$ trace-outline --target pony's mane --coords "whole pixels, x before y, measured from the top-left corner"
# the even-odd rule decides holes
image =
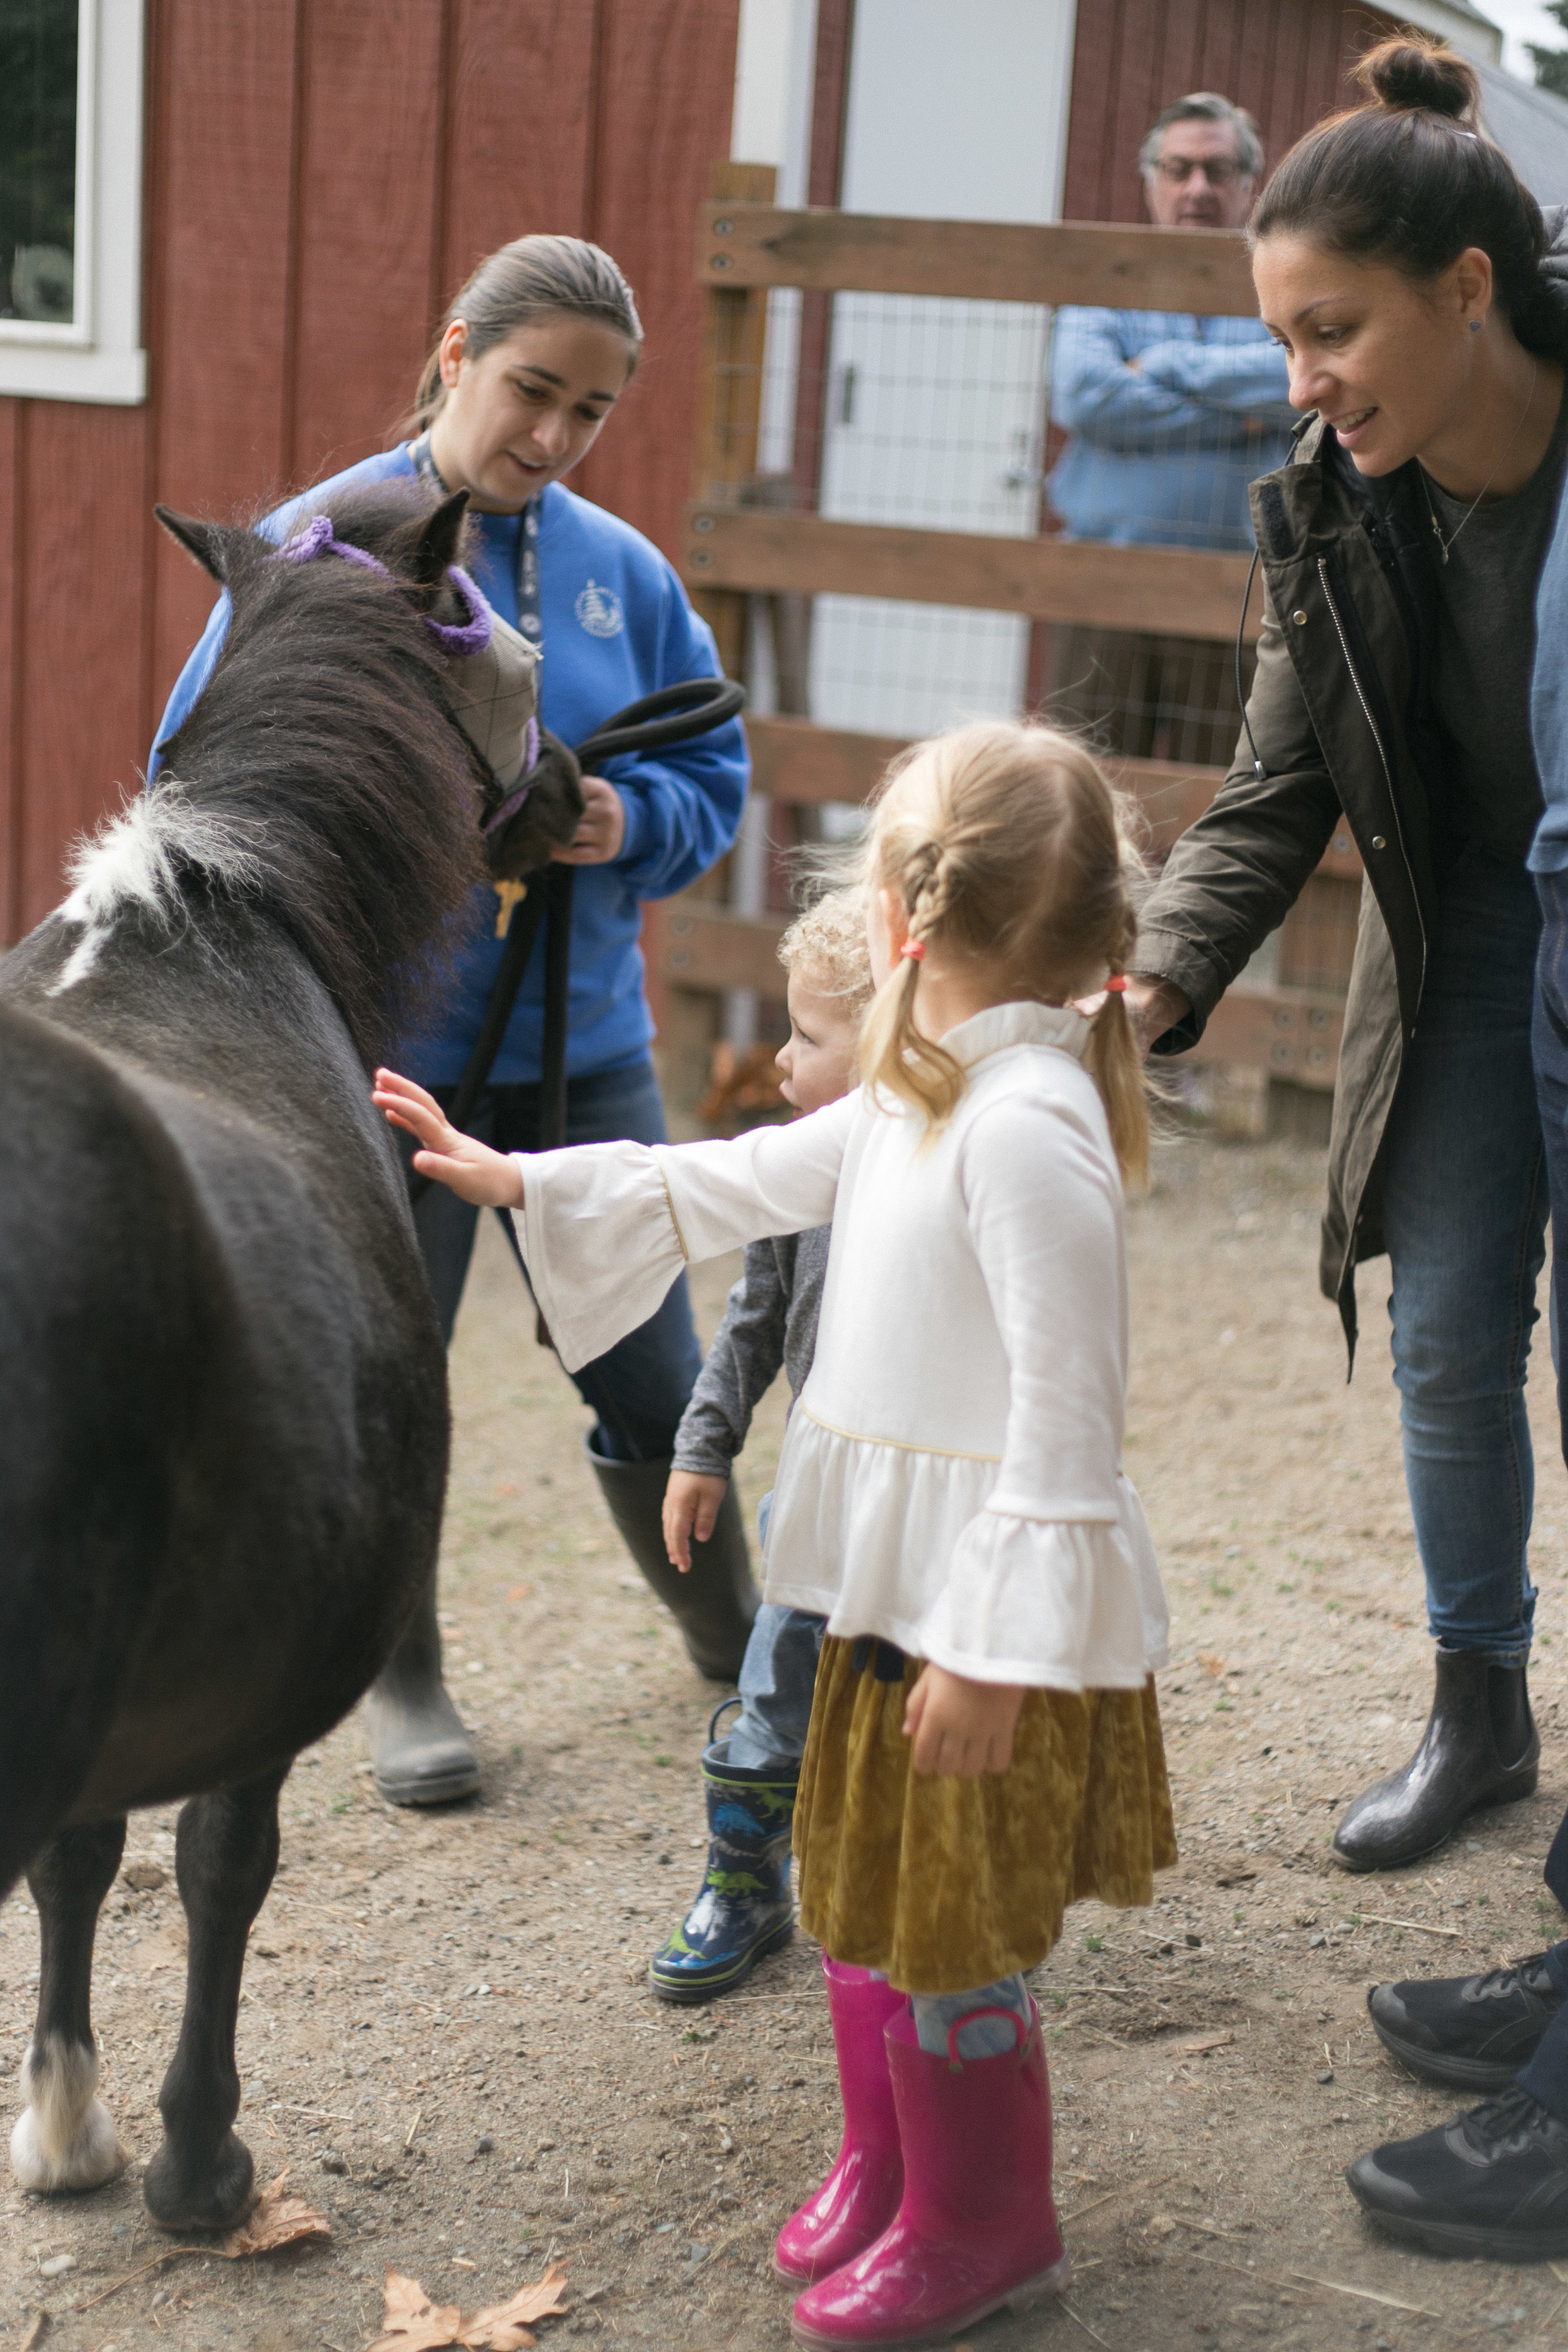
[[[179,919],[179,873],[194,868],[219,895],[257,897],[293,936],[332,996],[366,1065],[384,1053],[421,981],[441,927],[482,873],[473,755],[447,713],[444,657],[418,616],[432,593],[418,589],[411,567],[420,528],[441,499],[426,484],[393,482],[331,498],[335,534],[376,554],[405,588],[334,556],[280,562],[269,542],[245,530],[222,534],[225,577],[234,604],[226,641],[205,690],[164,752],[165,765],[143,803],[117,820],[78,858],[68,914],[102,922],[112,866],[120,893],[170,926]]]

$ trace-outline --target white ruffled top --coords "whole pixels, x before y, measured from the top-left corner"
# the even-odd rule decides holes
[[[523,1181],[523,1248],[539,1305],[568,1370],[594,1359],[653,1314],[683,1267],[752,1240],[833,1223],[816,1361],[787,1426],[769,1520],[763,1575],[767,1599],[825,1614],[835,1635],[874,1634],[972,1678],[1060,1689],[1134,1688],[1168,1658],[1166,1601],[1142,1509],[1121,1466],[1129,1346],[1122,1189],[1100,1094],[1081,1063],[1089,1025],[1074,1010],[1025,1003],[988,1009],[942,1039],[969,1082],[951,1123],[934,1139],[915,1113],[858,1091],[816,1114],[728,1140],[649,1147],[618,1141],[518,1159]]]

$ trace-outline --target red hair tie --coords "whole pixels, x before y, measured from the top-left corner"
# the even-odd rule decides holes
[[[1121,994],[1125,992],[1128,983],[1126,975],[1122,973],[1113,973],[1103,983],[1106,993]]]
[[[908,958],[918,961],[924,961],[926,954],[926,947],[923,941],[906,939],[899,951],[900,958]]]

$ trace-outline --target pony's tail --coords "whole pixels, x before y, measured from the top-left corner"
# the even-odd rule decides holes
[[[1125,1184],[1142,1186],[1148,1181],[1151,1129],[1144,1068],[1121,992],[1110,992],[1091,1023],[1088,1054],[1089,1066],[1105,1105],[1110,1136]]]
[[[884,1090],[926,1116],[932,1134],[951,1117],[965,1087],[964,1070],[954,1057],[917,1028],[913,1015],[920,968],[916,958],[903,956],[878,990],[861,1029],[859,1064],[862,1078],[874,1094]]]

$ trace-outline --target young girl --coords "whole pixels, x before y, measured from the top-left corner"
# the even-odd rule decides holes
[[[455,1132],[421,1090],[384,1072],[376,1099],[422,1142],[416,1163],[470,1200],[523,1206],[530,1273],[564,1360],[581,1361],[657,1299],[683,1265],[762,1234],[834,1224],[817,1351],[783,1448],[765,1550],[768,1599],[828,1615],[795,1818],[803,1925],[825,1946],[846,2111],[845,2147],[829,2179],[780,2235],[779,2267],[816,2277],[794,2307],[796,2339],[818,2347],[938,2341],[1005,2304],[1021,2310],[1068,2276],[1050,2189],[1050,2109],[1039,2020],[1022,1977],[1052,1948],[1071,1900],[1143,1903],[1175,1849],[1151,1669],[1165,1661],[1166,1609],[1141,1506],[1120,1469],[1128,1346],[1121,1172],[1142,1171],[1148,1143],[1143,1094],[1119,983],[1135,926],[1112,801],[1091,759],[1071,740],[1038,728],[986,723],[918,747],[894,772],[877,808],[866,851],[872,964],[880,980],[861,1045],[862,1087],[794,1126],[673,1149],[616,1144],[509,1161]],[[1073,1003],[1106,991],[1092,1019]]]

